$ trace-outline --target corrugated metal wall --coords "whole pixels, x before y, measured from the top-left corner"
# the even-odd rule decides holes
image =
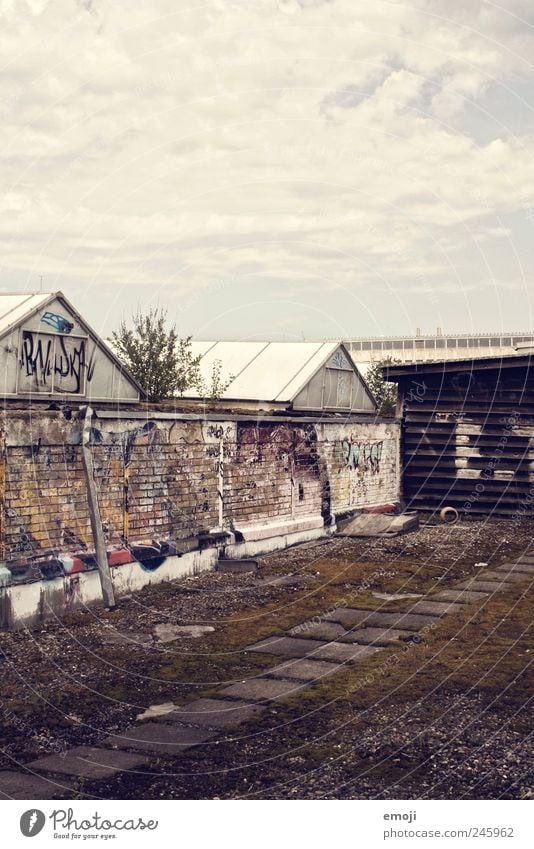
[[[534,376],[529,366],[512,367],[508,364],[499,366],[450,371],[442,364],[435,372],[419,371],[411,376],[398,376],[400,393],[403,400],[403,493],[406,502],[413,508],[434,510],[450,504],[464,514],[495,514],[519,518],[532,515],[534,498]]]

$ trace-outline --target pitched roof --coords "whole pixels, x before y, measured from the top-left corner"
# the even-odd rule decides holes
[[[27,293],[23,294],[17,293],[0,293],[0,335],[16,324],[23,320],[37,310],[45,306],[51,298],[56,297],[55,293]]]
[[[340,341],[316,342],[192,341],[194,355],[201,355],[200,370],[205,383],[209,386],[214,365],[218,360],[222,366],[221,376],[224,381],[233,376],[231,383],[222,395],[222,399],[243,400],[257,400],[281,403],[290,403],[325,363],[341,346]],[[360,379],[364,382],[346,351],[346,358]],[[197,397],[197,393],[188,390],[187,395]]]

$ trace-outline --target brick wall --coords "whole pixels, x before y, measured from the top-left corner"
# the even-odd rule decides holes
[[[298,422],[255,423],[243,421],[209,422],[158,419],[156,413],[153,418],[124,421],[94,417],[91,443],[101,512],[108,545],[117,545],[125,541],[183,539],[220,527],[237,529],[243,525],[321,514],[327,522],[332,514],[399,499],[398,424],[365,422],[303,424]],[[2,468],[0,478],[2,505],[1,545],[3,559],[10,561],[39,555],[47,551],[70,552],[93,547],[80,448],[81,423],[74,418],[67,420],[61,412],[26,412],[5,410],[2,421]]]

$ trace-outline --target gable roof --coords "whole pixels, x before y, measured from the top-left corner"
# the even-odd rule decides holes
[[[222,381],[234,376],[229,385],[222,395],[222,399],[229,400],[250,401],[255,400],[289,404],[336,352],[341,348],[348,364],[361,383],[365,393],[374,407],[376,402],[345,347],[340,341],[318,342],[218,341],[192,341],[192,347],[194,355],[201,355],[200,368],[203,380],[209,386],[213,368],[217,361],[222,364]],[[198,397],[196,392],[188,390],[189,397]]]

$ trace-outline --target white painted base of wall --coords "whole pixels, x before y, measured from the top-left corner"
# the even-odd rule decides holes
[[[45,581],[10,586],[0,589],[0,604],[2,612],[1,628],[12,630],[37,627],[44,622],[61,618],[68,614],[102,601],[101,585],[98,571],[91,571]],[[210,548],[201,552],[195,551],[179,556],[169,556],[155,571],[147,571],[138,561],[110,568],[117,599],[150,585],[178,579],[214,569],[219,558],[219,549]],[[300,520],[292,520],[268,526],[257,526],[246,541],[225,546],[224,552],[227,557],[239,559],[277,551],[296,544],[312,541],[330,535],[336,527],[325,528],[321,517],[306,517]],[[268,529],[272,532],[276,529],[282,532],[266,537],[263,532]]]
[[[103,601],[99,575],[97,570],[49,580],[10,586],[0,590],[4,620],[0,627],[14,630],[26,627],[34,627],[47,620],[60,619],[67,614],[84,608],[94,603]],[[111,567],[112,578],[117,598],[139,590],[146,586],[198,574],[203,571],[215,568],[218,558],[218,549],[206,549],[189,553],[182,556],[169,556],[155,571],[148,571],[138,562]]]

